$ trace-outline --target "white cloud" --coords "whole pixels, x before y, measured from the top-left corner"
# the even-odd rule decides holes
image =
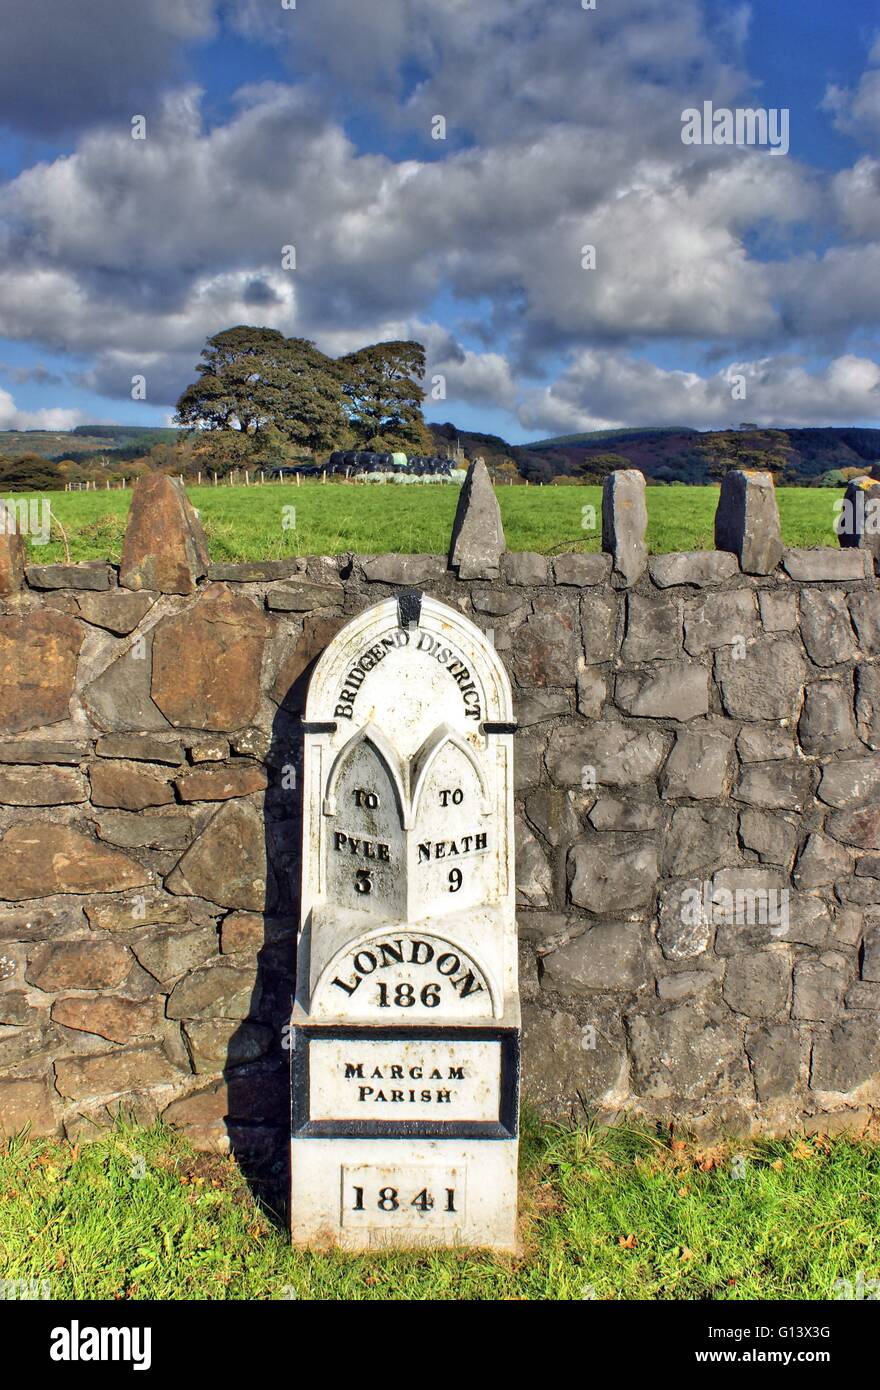
[[[12,395],[4,389],[0,387],[0,430],[68,430],[85,421],[82,412],[76,409],[45,409],[34,411],[22,410],[18,408]]]
[[[766,426],[837,424],[880,416],[880,364],[848,353],[833,360],[824,368],[811,371],[801,363],[785,357],[731,363],[711,376],[663,369],[650,362],[620,354],[588,351],[579,353],[568,370],[553,385],[525,394],[516,413],[524,428],[558,434],[632,425],[689,425],[704,429],[728,428],[744,419]]]
[[[872,45],[868,55],[869,66],[862,74],[854,87],[845,87],[829,83],[820,106],[832,115],[834,126],[844,133],[870,141],[877,141],[880,137],[880,34]]]

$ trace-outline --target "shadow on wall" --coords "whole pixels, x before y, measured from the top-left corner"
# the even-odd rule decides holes
[[[271,742],[266,758],[269,783],[264,800],[266,883],[262,920],[262,941],[257,952],[254,984],[249,1011],[229,1040],[224,1075],[228,1102],[226,1125],[231,1147],[251,1189],[271,1218],[286,1225],[289,1188],[290,1092],[288,1030],[295,988],[296,938],[300,909],[302,822],[302,732],[300,719],[315,658],[290,688],[273,721]],[[254,929],[242,914],[232,914],[223,922],[224,937],[238,929]]]

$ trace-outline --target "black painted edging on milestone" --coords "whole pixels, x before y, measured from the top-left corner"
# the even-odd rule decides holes
[[[514,1139],[518,1134],[520,1037],[517,1029],[466,1026],[385,1028],[379,1029],[367,1026],[303,1025],[293,1027],[292,1072],[292,1134],[297,1137],[313,1138],[438,1139]],[[311,1120],[310,1115],[310,1044],[313,1039],[376,1042],[492,1041],[500,1043],[499,1117],[497,1121],[427,1121]]]

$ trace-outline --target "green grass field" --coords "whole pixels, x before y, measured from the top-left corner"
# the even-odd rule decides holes
[[[349,550],[361,553],[441,553],[447,550],[458,494],[455,485],[406,486],[305,483],[298,488],[291,485],[195,487],[188,491],[204,522],[214,561],[274,559],[296,554],[331,554]],[[497,489],[509,549],[548,552],[600,549],[601,489],[597,487],[501,487]],[[67,534],[72,560],[119,559],[131,490],[50,494],[53,511]],[[718,488],[672,486],[648,488],[649,546],[653,552],[711,548]],[[840,495],[831,489],[784,488],[778,494],[784,541],[791,546],[836,545],[833,508]],[[38,563],[64,559],[64,548],[54,528],[52,544],[31,547]]]
[[[629,1129],[568,1130],[530,1121],[523,1136],[520,1210],[522,1251],[514,1258],[464,1251],[361,1256],[293,1251],[278,1217],[257,1205],[232,1159],[195,1154],[182,1139],[159,1126],[143,1130],[123,1125],[84,1147],[16,1139],[0,1149],[0,1279],[48,1284],[54,1299],[311,1299],[406,1300],[609,1299],[721,1300],[836,1299],[848,1294],[836,1281],[876,1280],[880,1274],[880,1146],[841,1138],[700,1147]]]

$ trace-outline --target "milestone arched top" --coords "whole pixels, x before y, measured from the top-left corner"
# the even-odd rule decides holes
[[[437,726],[439,709],[450,731],[469,738],[484,734],[483,725],[512,723],[512,697],[509,679],[491,641],[476,625],[458,611],[426,595],[408,595],[383,601],[363,611],[342,628],[318,660],[309,685],[305,718],[309,725],[335,725],[333,743],[347,742],[356,731],[368,723],[387,735],[398,750],[410,757]]]

